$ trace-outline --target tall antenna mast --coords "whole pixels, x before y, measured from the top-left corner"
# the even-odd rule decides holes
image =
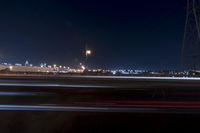
[[[182,51],[182,67],[187,70],[195,70],[199,69],[200,71],[200,0],[187,0],[187,10],[185,27],[183,44]]]

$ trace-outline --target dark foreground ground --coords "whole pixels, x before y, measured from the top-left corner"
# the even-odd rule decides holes
[[[200,116],[198,115],[189,114],[185,115],[181,114],[161,114],[139,113],[91,113],[69,112],[46,112],[24,111],[1,111],[0,128],[1,132],[8,133],[68,133],[105,133],[126,132],[130,133],[135,132],[158,132],[162,133],[173,132],[199,132],[200,128],[199,127],[199,122]]]
[[[0,132],[7,133],[62,133],[81,133],[90,132],[94,133],[111,132],[166,132],[196,132],[200,131],[200,80],[196,79],[182,79],[160,78],[139,78],[105,77],[49,77],[0,77]]]

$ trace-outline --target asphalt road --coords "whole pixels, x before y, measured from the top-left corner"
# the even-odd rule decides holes
[[[181,131],[181,130],[188,131],[196,130],[198,129],[200,114],[200,79],[196,78],[169,78],[123,77],[100,77],[82,76],[60,77],[0,77],[0,132],[39,132],[43,133],[50,132],[105,132],[132,132],[137,130],[144,131],[164,132]]]
[[[0,110],[25,110],[48,111],[57,111],[90,112],[135,112],[166,113],[199,113],[200,107],[200,80],[192,78],[163,78],[155,77],[157,78],[116,77],[107,77],[77,76],[73,76],[69,77],[6,77],[0,78]]]

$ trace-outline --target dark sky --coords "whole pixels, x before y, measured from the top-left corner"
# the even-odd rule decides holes
[[[37,64],[41,62],[54,63],[65,65],[74,65],[83,60],[82,53],[86,42],[93,51],[93,55],[88,59],[92,67],[115,68],[150,69],[176,69],[179,67],[185,19],[186,0],[70,0],[49,0],[45,1],[39,0],[27,0],[23,1],[19,0],[14,1],[2,0],[0,3],[0,58],[1,62],[9,62],[14,63],[16,62],[23,63],[27,60],[32,63]]]

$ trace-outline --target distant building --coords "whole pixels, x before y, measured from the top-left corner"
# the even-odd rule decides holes
[[[41,62],[40,67],[47,67],[47,63],[42,63]]]
[[[25,66],[29,66],[29,62],[27,60],[25,63]]]
[[[7,63],[2,63],[2,64],[7,66],[9,64]]]
[[[16,63],[15,66],[22,66],[22,64]]]

